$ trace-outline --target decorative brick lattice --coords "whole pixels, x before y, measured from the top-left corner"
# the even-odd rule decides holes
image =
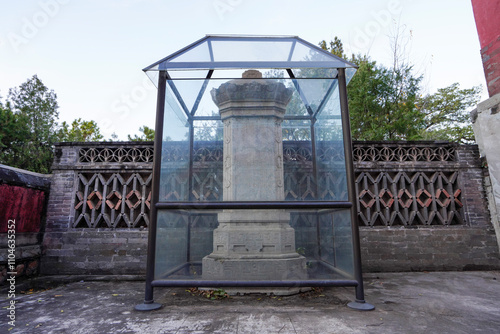
[[[442,225],[463,224],[461,192],[457,182],[458,172],[397,172],[393,173],[387,172],[362,172],[357,174],[356,185],[358,196],[358,213],[361,225],[370,226],[380,225],[384,226],[403,225],[407,226],[414,225]]]
[[[357,207],[360,225],[369,226],[408,226],[464,224],[462,193],[459,175],[460,170],[455,144],[426,142],[418,143],[359,143],[354,143],[354,155],[356,174]],[[102,227],[117,228],[121,227],[134,228],[148,225],[151,196],[151,164],[153,160],[153,145],[142,144],[129,147],[111,145],[107,146],[79,147],[78,154],[77,188],[74,193],[75,227],[98,228]],[[342,160],[344,155],[342,143],[320,142],[317,146],[317,159],[314,165],[311,145],[307,142],[283,141],[283,154],[285,199],[293,201],[314,200],[347,200],[345,172]],[[222,173],[223,153],[221,142],[197,142],[192,151],[192,178],[188,181],[190,151],[186,142],[170,143],[162,153],[162,171],[166,176],[160,185],[160,200],[175,201],[221,201],[223,185]],[[118,168],[130,164],[130,171]],[[140,172],[135,166],[142,164],[144,169]],[[315,164],[316,172],[312,171]]]
[[[75,194],[75,220],[72,227],[79,228],[136,228],[149,225],[149,212],[151,205],[151,172],[141,173],[95,173],[87,172],[85,173],[77,173],[77,188]]]
[[[81,148],[79,151],[79,162],[86,163],[111,163],[134,162],[153,162],[153,147],[148,146],[146,147],[142,147],[124,148],[120,147],[116,148],[108,147],[97,147]]]
[[[447,143],[442,145],[422,144],[418,146],[411,143],[384,143],[367,145],[360,142],[353,145],[354,162],[423,162],[456,161],[455,145]],[[79,163],[128,162],[153,162],[153,146],[144,146],[131,148],[115,147],[101,147],[79,148]],[[284,161],[312,161],[312,149],[310,145],[305,145],[300,142],[284,141]],[[212,145],[201,143],[200,147],[195,147],[193,153],[194,161],[222,161],[222,144]],[[163,149],[162,162],[188,161],[189,151],[188,143],[180,143],[176,145],[170,144],[169,149]],[[317,154],[320,161],[343,160],[343,148],[341,144],[331,145],[325,148],[319,148]]]
[[[455,146],[450,144],[437,146],[433,145],[423,144],[420,146],[416,146],[413,144],[404,144],[394,144],[362,145],[354,145],[353,152],[353,160],[356,162],[435,162],[447,162],[456,161]]]

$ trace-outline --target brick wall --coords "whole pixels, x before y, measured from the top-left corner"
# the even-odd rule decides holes
[[[9,272],[16,272],[16,277],[20,278],[33,276],[38,274],[42,252],[41,244],[45,227],[45,219],[47,199],[50,186],[50,175],[44,175],[30,172],[6,166],[0,164],[0,284],[4,284]],[[9,238],[8,225],[15,225],[15,264],[9,261],[8,244]]]
[[[364,271],[459,270],[500,268],[498,248],[488,213],[483,183],[483,169],[476,146],[462,146],[428,142],[403,143],[355,143],[355,167],[357,177],[362,173],[381,174],[388,180],[399,172],[410,180],[408,175],[445,177],[436,181],[443,183],[447,176],[456,174],[456,180],[446,185],[450,198],[437,198],[436,190],[429,191],[428,207],[417,204],[415,188],[411,196],[416,213],[422,217],[445,211],[435,203],[453,203],[454,211],[449,210],[451,204],[446,207],[446,214],[454,217],[441,219],[385,220],[381,216],[393,214],[396,206],[384,206],[384,195],[377,187],[369,213],[380,217],[360,222],[361,243]],[[151,143],[125,143],[88,144],[66,143],[56,146],[56,157],[53,167],[53,180],[49,201],[47,225],[44,242],[45,253],[42,264],[42,272],[46,274],[145,274],[147,245],[147,219],[139,215],[149,207],[148,196],[150,185],[146,179],[151,172]],[[119,196],[108,191],[108,197],[100,199],[94,196],[91,202],[82,194],[89,183],[80,179],[100,174],[102,184],[110,188],[116,177],[123,174],[137,185],[122,179],[124,186],[114,187],[123,193]],[[98,216],[101,206],[106,204],[107,199],[116,203],[119,199],[126,210],[114,213],[115,222],[107,222]],[[380,147],[386,147],[395,152],[407,152],[404,159],[388,161],[394,157],[394,153],[382,154]],[[398,190],[402,183],[392,184],[394,202],[399,202]],[[435,158],[435,154],[454,155],[449,160]],[[366,210],[365,205],[359,197],[358,208]],[[407,180],[408,190],[416,185]],[[364,158],[366,152],[380,152]],[[116,224],[111,228],[105,228],[106,224]],[[82,211],[82,205],[87,205],[87,209]],[[82,223],[86,219],[93,224]],[[82,218],[86,211],[89,217]],[[120,215],[126,216],[122,222]],[[130,201],[125,204],[127,196]]]
[[[360,228],[360,236],[363,271],[370,272],[413,271],[468,270],[499,269],[499,255],[495,235],[493,229],[466,226],[460,227],[451,227],[418,228],[414,229],[402,228]]]

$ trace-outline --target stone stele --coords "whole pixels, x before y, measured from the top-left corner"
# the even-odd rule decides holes
[[[224,127],[224,139],[223,200],[228,201],[284,201],[282,128],[281,124],[288,104],[293,92],[275,80],[263,79],[260,71],[250,70],[243,73],[243,78],[230,81],[211,91],[213,100],[218,107]],[[290,214],[284,210],[225,210],[218,214],[219,227],[214,231],[213,252],[202,260],[202,275],[204,280],[307,280],[306,259],[295,251],[295,230],[289,225]],[[260,287],[261,292],[270,292]]]

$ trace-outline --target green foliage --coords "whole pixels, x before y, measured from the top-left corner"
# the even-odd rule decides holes
[[[96,122],[92,120],[90,121],[85,121],[80,118],[78,118],[71,123],[71,127],[65,122],[62,123],[61,127],[58,131],[58,137],[59,141],[70,142],[82,142],[99,141],[103,139],[103,136],[100,132],[100,130]]]
[[[476,87],[460,90],[457,83],[445,88],[439,89],[437,93],[421,98],[422,90],[420,84],[423,78],[414,73],[413,66],[403,61],[399,51],[395,45],[393,66],[389,68],[378,64],[367,56],[353,55],[349,60],[360,67],[347,87],[348,95],[352,137],[356,140],[446,140],[458,142],[469,142],[473,140],[473,134],[468,115],[471,108],[478,102],[480,89]],[[336,36],[334,40],[328,44],[324,41],[319,42],[320,47],[346,59],[341,41]]]
[[[9,164],[13,161],[17,160],[17,157],[21,151],[17,148],[22,144],[23,137],[27,135],[27,128],[24,126],[25,122],[24,118],[19,115],[14,113],[11,109],[5,106],[4,107],[0,100],[0,162],[4,164]]]
[[[153,141],[155,136],[155,130],[144,125],[144,126],[139,128],[139,131],[143,133],[140,136],[134,135],[134,137],[128,135],[128,140],[131,141]]]
[[[65,121],[60,128],[57,123],[58,111],[57,97],[53,90],[49,90],[35,74],[34,76],[18,87],[10,89],[5,105],[0,102],[0,163],[23,169],[41,173],[49,173],[53,159],[53,146],[56,141],[95,141],[103,138],[96,123],[92,121],[84,121],[80,118],[72,122],[71,129]]]
[[[434,139],[469,143],[474,141],[474,136],[471,124],[469,118],[469,113],[479,102],[481,90],[480,86],[473,87],[469,89],[460,89],[458,82],[447,87],[438,89],[436,93],[426,96],[420,100],[418,106],[425,117],[425,121],[426,125],[421,134],[424,139],[430,138]]]
[[[218,122],[212,121],[204,121],[200,122],[196,122],[194,129],[194,141],[223,141],[223,128],[220,126],[218,126]]]
[[[49,173],[52,162],[53,154],[52,146],[57,139],[56,132],[58,112],[57,96],[53,91],[48,89],[35,74],[34,76],[18,87],[10,89],[6,106],[9,111],[3,113],[8,122],[8,126],[2,128],[2,138],[3,146],[0,158],[2,163],[24,169],[42,173]],[[8,135],[9,132],[17,132],[16,136]]]
[[[335,36],[333,41],[330,41],[329,45],[327,45],[327,41],[323,40],[319,43],[319,45],[322,49],[326,50],[339,57],[344,59],[348,59],[345,53],[344,52],[343,44],[340,39],[336,36]]]

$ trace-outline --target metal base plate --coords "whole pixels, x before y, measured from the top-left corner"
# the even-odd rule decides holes
[[[162,304],[156,303],[143,303],[135,306],[135,310],[140,311],[150,311],[160,309],[162,306]]]
[[[375,306],[371,304],[364,302],[354,301],[356,302],[351,302],[347,304],[347,306],[353,309],[359,310],[362,311],[370,311],[375,309]]]

